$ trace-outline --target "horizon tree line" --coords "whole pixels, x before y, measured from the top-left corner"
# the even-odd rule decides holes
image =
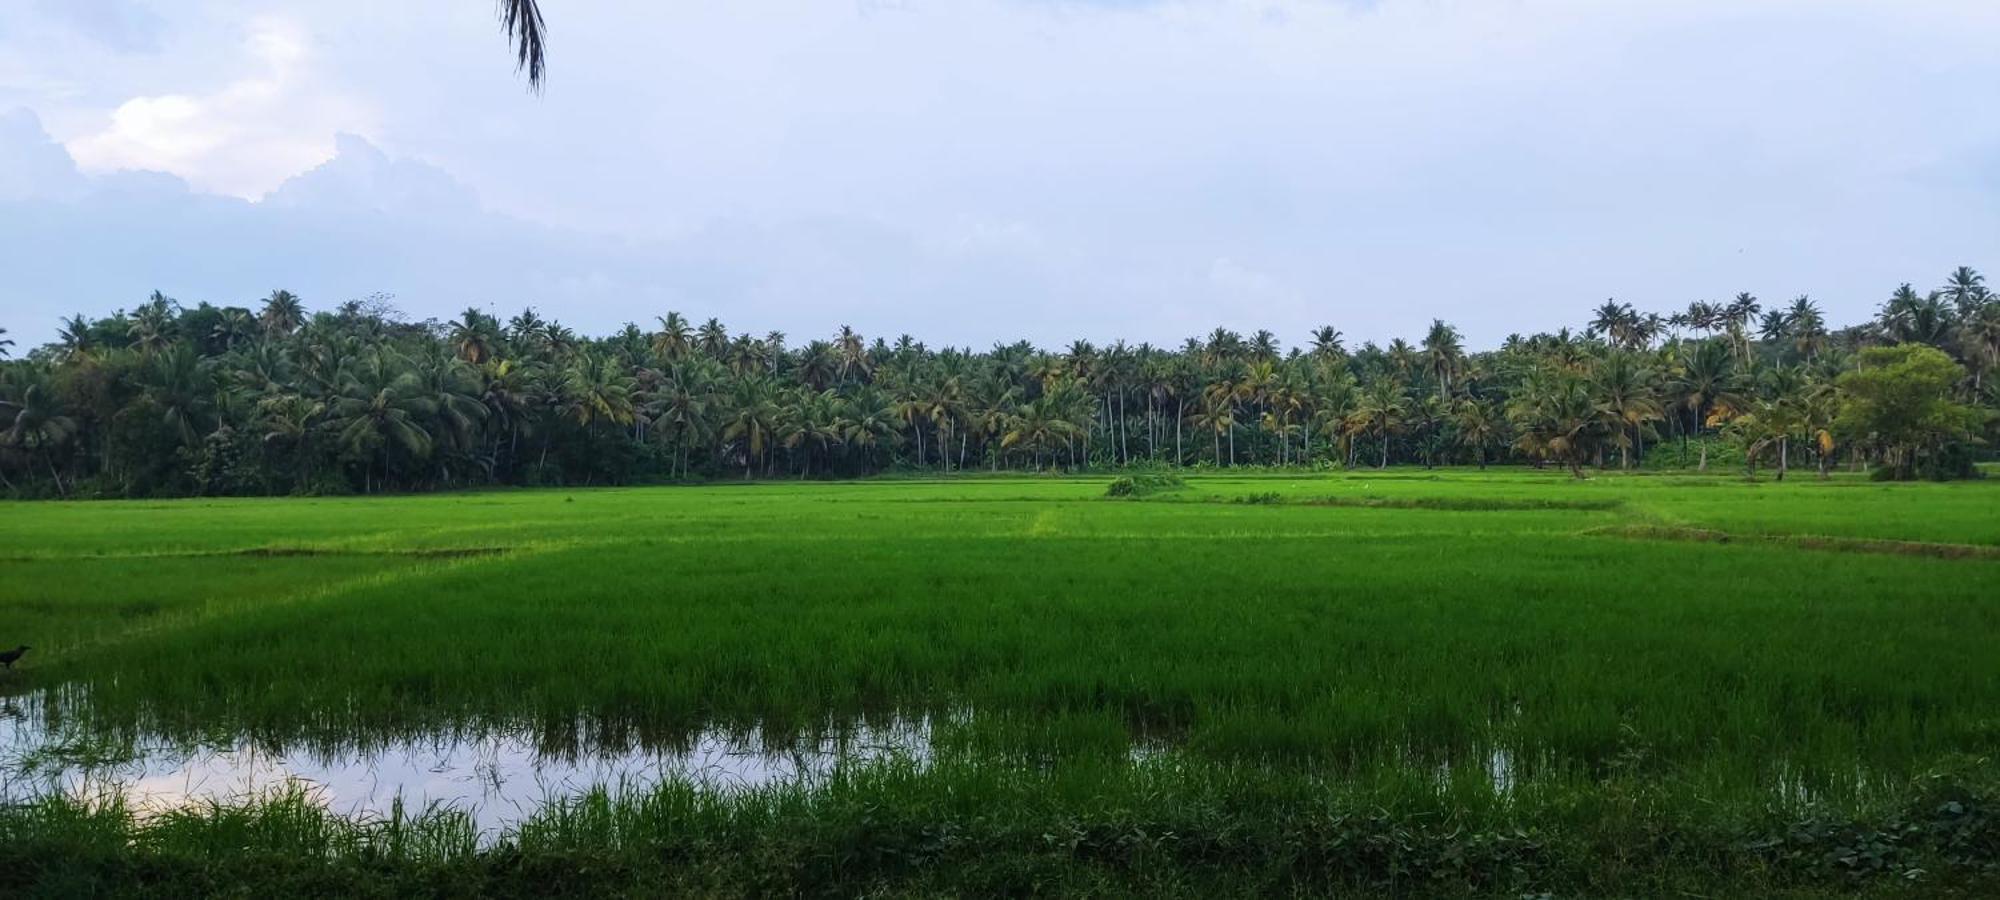
[[[250,306],[183,305],[157,292],[131,311],[63,320],[58,339],[18,360],[0,328],[0,491],[20,497],[337,493],[511,485],[589,485],[736,477],[850,478],[889,471],[1072,470],[1142,466],[1360,467],[1519,464],[1567,468],[1710,467],[1712,453],[1784,476],[1796,459],[1826,475],[1837,465],[1876,465],[1888,477],[1967,475],[1978,447],[1989,446],[2000,396],[1989,373],[2000,361],[2000,302],[1976,270],[1960,267],[1928,293],[1900,285],[1868,322],[1833,330],[1808,296],[1767,308],[1749,293],[1660,315],[1607,299],[1581,330],[1510,336],[1494,351],[1468,352],[1457,328],[1436,319],[1420,339],[1349,347],[1337,327],[1321,326],[1292,348],[1271,332],[1217,329],[1172,348],[1076,340],[1058,350],[1001,342],[984,351],[862,336],[849,326],[794,347],[780,331],[755,336],[673,312],[600,338],[585,337],[529,308],[505,321],[474,308],[449,322],[407,322],[382,295],[315,311],[283,289]]]

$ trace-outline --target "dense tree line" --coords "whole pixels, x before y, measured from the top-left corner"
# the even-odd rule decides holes
[[[1365,466],[1511,463],[1563,467],[1581,477],[1589,467],[1744,465],[1747,469],[1870,465],[1886,477],[1969,475],[1977,449],[1990,445],[2000,393],[1990,373],[2000,361],[2000,302],[1975,270],[1959,268],[1935,291],[1898,287],[1869,322],[1835,331],[1808,297],[1768,309],[1749,294],[1660,316],[1607,300],[1582,330],[1509,337],[1497,350],[1469,353],[1453,326],[1435,321],[1420,340],[1349,346],[1332,326],[1313,331],[1305,348],[1287,348],[1267,330],[1245,336],[1222,328],[1173,348],[1078,341],[1055,351],[1019,342],[978,351],[864,337],[850,328],[792,347],[782,333],[732,335],[714,318],[697,325],[676,312],[602,338],[586,338],[530,309],[504,322],[473,308],[453,322],[407,322],[381,297],[311,313],[297,295],[277,290],[256,307],[182,305],[158,293],[132,311],[64,321],[59,341],[0,364],[0,489],[17,496],[346,493],[488,485],[595,484],[730,477],[850,477],[892,470],[1042,470],[1143,466]]]

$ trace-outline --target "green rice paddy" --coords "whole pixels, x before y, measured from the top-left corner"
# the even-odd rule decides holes
[[[1477,893],[1964,889],[1992,885],[2000,855],[1993,754],[2000,735],[2000,483],[1884,484],[1848,477],[1753,483],[1724,475],[1594,477],[1497,469],[1203,477],[1138,499],[1108,498],[1108,478],[783,483],[370,498],[6,504],[0,513],[0,644],[35,646],[0,694],[54,699],[39,710],[97,748],[247,735],[266,746],[364,747],[397,736],[481,729],[529,732],[554,751],[672,744],[708,727],[754,730],[770,742],[896,718],[934,721],[922,758],[842,769],[833,779],[734,792],[687,784],[560,799],[494,842],[473,842],[447,809],[410,819],[350,821],[292,797],[156,816],[70,798],[20,799],[0,815],[0,863],[61,855],[90,865],[0,875],[0,887],[56,891],[83,870],[122,890],[135,866],[193,893],[260,851],[291,859],[297,843],[322,849],[266,886],[531,894],[496,867],[592,857],[603,891],[722,893],[1179,892],[1362,889]]]

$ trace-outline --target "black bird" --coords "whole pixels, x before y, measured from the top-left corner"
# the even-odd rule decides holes
[[[15,662],[19,660],[31,647],[27,645],[21,645],[11,650],[0,652],[0,667],[4,667],[10,670]]]

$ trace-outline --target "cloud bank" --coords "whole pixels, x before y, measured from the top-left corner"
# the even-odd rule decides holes
[[[0,191],[0,322],[28,343],[52,336],[57,315],[132,305],[155,287],[188,301],[243,302],[282,285],[323,306],[381,290],[419,317],[535,305],[593,333],[677,309],[747,330],[819,336],[841,324],[946,343],[1117,337],[1166,343],[1212,327],[1271,328],[1293,342],[1321,323],[1378,341],[1444,316],[1483,346],[1511,331],[1573,324],[1607,295],[1657,309],[1748,290],[1775,301],[1811,292],[1838,322],[1859,319],[1901,280],[1927,284],[1955,264],[2000,265],[2000,119],[1983,114],[2000,73],[2000,7],[1975,0],[1694,0],[1673,4],[1442,0],[1094,3],[1011,0],[837,4],[790,2],[551,8],[552,81],[540,99],[523,93],[486,8],[466,3],[42,0],[1,10]]]

